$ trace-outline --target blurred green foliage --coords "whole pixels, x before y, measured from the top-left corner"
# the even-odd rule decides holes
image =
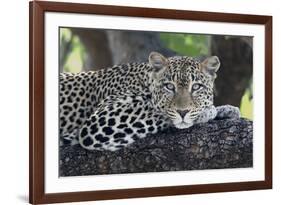
[[[63,71],[66,72],[77,73],[82,71],[84,62],[85,62],[86,57],[86,53],[85,48],[78,37],[72,34],[70,29],[66,28],[61,28],[60,31],[60,39],[61,49],[64,47],[71,48],[68,50],[64,50],[60,51],[65,53],[61,53],[61,55],[65,55],[65,59],[63,65]],[[69,46],[66,45],[71,45]]]
[[[160,38],[164,43],[167,47],[173,50],[182,55],[185,55],[193,57],[198,56],[202,56],[209,55],[210,40],[210,36],[208,35],[187,34],[182,34],[164,33],[160,33]]]
[[[241,116],[245,118],[253,120],[253,99],[252,81],[251,79],[250,86],[248,89],[246,89],[245,93],[242,98],[241,101],[240,108]]]

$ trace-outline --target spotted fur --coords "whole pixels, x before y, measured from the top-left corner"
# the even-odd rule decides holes
[[[149,57],[149,63],[133,63],[116,66],[98,71],[82,72],[77,74],[63,73],[60,74],[60,134],[62,142],[74,144],[78,143],[83,147],[90,150],[108,150],[115,151],[132,143],[138,139],[145,137],[149,134],[153,134],[165,129],[170,126],[174,126],[180,129],[189,127],[194,124],[207,122],[217,116],[224,117],[228,114],[232,117],[239,117],[239,112],[230,106],[220,110],[220,115],[217,114],[217,110],[213,105],[213,86],[220,63],[217,57],[211,57],[202,62],[186,56],[180,57],[178,56],[167,58],[156,52],[152,52]]]

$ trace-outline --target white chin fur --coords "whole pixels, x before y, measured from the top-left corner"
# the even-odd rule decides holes
[[[176,114],[176,119],[173,120],[173,123],[176,128],[181,129],[185,129],[191,127],[193,125],[193,121],[191,121],[189,116],[190,115],[186,114],[183,120],[182,118],[177,112]]]
[[[189,124],[182,122],[183,123],[174,124],[176,128],[181,129],[185,129],[190,127],[194,124]]]

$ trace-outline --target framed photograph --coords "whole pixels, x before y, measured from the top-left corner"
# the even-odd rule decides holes
[[[96,5],[86,4],[34,1],[29,4],[30,12],[30,203],[34,204],[143,197],[264,189],[270,189],[272,185],[272,16],[267,16],[160,9]]]

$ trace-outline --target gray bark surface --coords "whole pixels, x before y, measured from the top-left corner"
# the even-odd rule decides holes
[[[156,135],[152,135],[137,141],[128,147],[115,152],[105,151],[88,151],[82,148],[78,145],[72,146],[60,146],[60,176],[71,176],[92,175],[111,174],[130,173],[153,172],[191,170],[233,168],[252,167],[253,165],[252,145],[253,137],[253,126],[250,120],[242,119],[236,119],[214,120],[207,123],[195,125],[189,129],[180,130],[172,128],[162,133]]]

